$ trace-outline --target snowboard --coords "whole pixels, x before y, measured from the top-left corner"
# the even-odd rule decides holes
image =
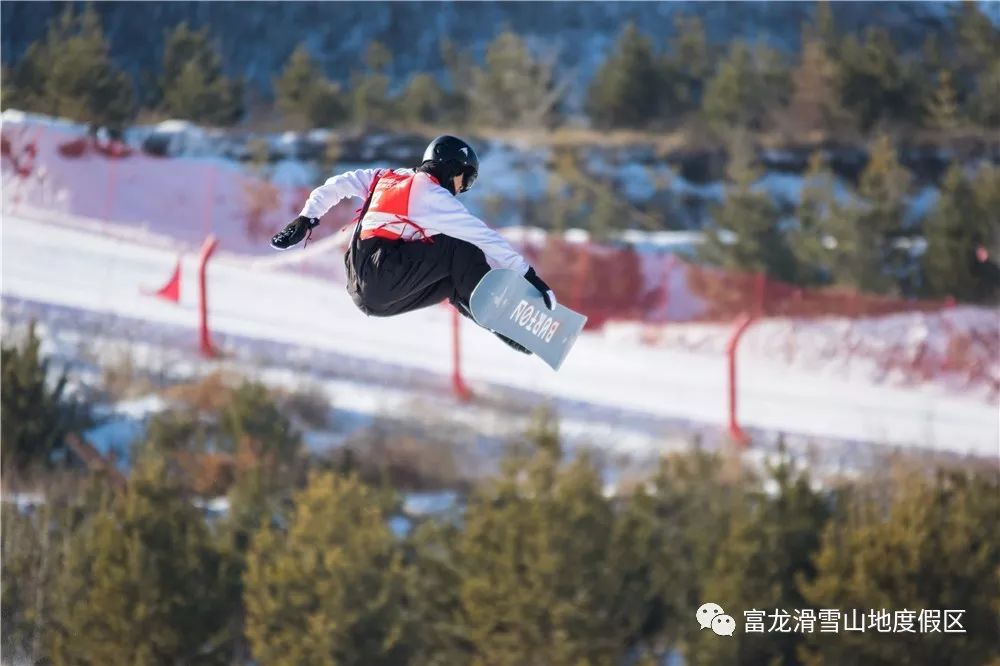
[[[508,269],[493,269],[484,276],[474,289],[470,301],[470,309],[475,321],[485,328],[508,337],[529,350],[555,370],[559,369],[583,328],[587,318],[571,309],[558,304],[554,310],[549,310],[538,290],[516,271]]]

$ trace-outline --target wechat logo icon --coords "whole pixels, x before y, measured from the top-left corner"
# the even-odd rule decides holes
[[[732,637],[735,631],[736,625],[734,618],[726,614],[720,605],[713,603],[705,603],[696,611],[696,617],[701,629],[710,629],[716,634],[720,636],[728,636]]]

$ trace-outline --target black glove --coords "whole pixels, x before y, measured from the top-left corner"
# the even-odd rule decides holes
[[[312,229],[319,224],[318,218],[311,218],[303,216],[299,216],[271,238],[271,246],[276,249],[282,250],[287,249],[308,238],[311,234]]]
[[[551,310],[555,309],[557,302],[554,292],[551,289],[535,272],[532,266],[530,267],[524,276],[542,295],[546,305]]]

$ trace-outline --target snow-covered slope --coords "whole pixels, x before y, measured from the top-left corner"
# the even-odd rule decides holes
[[[366,318],[355,309],[341,286],[309,276],[263,270],[244,259],[222,256],[209,268],[212,329],[253,339],[301,347],[303,357],[340,354],[365,363],[439,373],[447,370],[450,359],[450,313],[445,307],[434,307],[392,319]],[[998,423],[996,406],[975,398],[945,396],[930,387],[890,387],[795,369],[769,359],[747,355],[740,359],[740,418],[746,426],[816,436],[943,449],[992,456],[998,455]],[[601,335],[584,335],[557,374],[535,359],[513,354],[489,334],[463,322],[463,369],[468,380],[532,391],[599,409],[618,409],[720,425],[726,417],[725,366],[723,357],[665,348],[644,348]],[[177,252],[4,214],[2,233],[2,296],[193,328],[195,324],[194,258],[185,256],[181,304],[176,305],[145,296],[141,290],[158,287],[172,271]]]

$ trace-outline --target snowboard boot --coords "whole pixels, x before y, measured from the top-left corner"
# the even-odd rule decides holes
[[[319,225],[319,220],[316,218],[308,218],[303,216],[299,216],[271,238],[271,247],[280,250],[285,250],[299,243],[304,239],[307,243],[311,235],[312,229]]]
[[[501,334],[494,331],[493,334],[501,340],[511,348],[524,354],[530,355],[533,353],[526,348],[522,346],[513,340]]]
[[[532,352],[511,339],[495,331],[491,331],[497,337],[510,347],[515,350],[531,356]],[[450,301],[461,315],[469,319],[478,325],[467,306],[455,297]]]

